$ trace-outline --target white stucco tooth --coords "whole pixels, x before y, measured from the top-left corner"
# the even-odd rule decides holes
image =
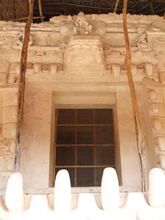
[[[164,207],[165,209],[165,174],[163,170],[159,168],[154,168],[150,170],[149,177],[149,183],[148,196],[148,200],[151,207],[155,208],[159,208]]]
[[[8,180],[5,196],[5,203],[9,211],[14,212],[18,211],[22,211],[24,208],[24,198],[23,183],[23,179],[21,174],[17,172],[16,172],[12,174],[11,175]]]
[[[55,181],[54,198],[54,207],[55,211],[61,211],[61,212],[65,211],[69,211],[71,208],[71,184],[69,174],[67,170],[63,169],[57,173]]]
[[[119,185],[117,174],[114,168],[109,167],[104,169],[103,174],[101,185],[101,196],[102,206],[104,210],[110,210],[114,209],[119,208],[120,202]]]

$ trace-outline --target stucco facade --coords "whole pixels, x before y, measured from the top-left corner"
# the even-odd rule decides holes
[[[125,191],[141,191],[141,173],[135,133],[135,126],[125,64],[125,47],[122,20],[122,16],[113,14],[103,15],[85,15],[81,13],[77,16],[66,16],[54,17],[48,22],[31,25],[31,36],[29,45],[25,95],[24,114],[21,142],[21,161],[20,170],[24,178],[24,185],[26,190],[47,188],[51,187],[54,180],[54,166],[55,154],[54,137],[56,125],[55,110],[62,108],[112,108],[114,113],[115,149],[115,163],[120,182],[121,189]],[[144,150],[145,166],[147,172],[154,167],[165,169],[165,47],[165,21],[162,17],[154,16],[128,16],[128,27],[132,56],[132,71],[145,140],[146,149]],[[0,28],[0,143],[0,185],[1,189],[5,188],[7,178],[14,171],[15,161],[15,140],[17,117],[17,96],[20,67],[20,57],[23,39],[24,23],[4,22],[0,21]]]

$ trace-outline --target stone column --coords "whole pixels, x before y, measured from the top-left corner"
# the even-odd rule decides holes
[[[135,133],[135,128],[132,108],[129,90],[127,87],[126,87],[116,92],[117,100],[117,109],[116,107],[117,113],[118,127],[119,135],[120,157],[121,163],[121,167],[122,185],[124,189],[133,190],[141,190],[140,176],[140,167],[139,158],[137,150],[136,140]]]
[[[21,140],[22,151],[21,156],[21,172],[24,178],[24,183],[25,188],[42,188],[49,187],[49,173],[51,142],[51,127],[52,105],[52,91],[48,88],[43,88],[35,85],[38,83],[27,83],[26,86],[25,98],[24,115],[23,134]]]

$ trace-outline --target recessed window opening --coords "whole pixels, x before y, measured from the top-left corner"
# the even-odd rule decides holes
[[[103,169],[108,166],[115,167],[113,128],[113,113],[112,109],[58,109],[56,114],[57,118],[57,126],[56,149],[56,161],[55,168],[56,172],[61,169],[67,169],[70,175],[71,179],[71,185],[74,187],[79,187],[100,186]]]

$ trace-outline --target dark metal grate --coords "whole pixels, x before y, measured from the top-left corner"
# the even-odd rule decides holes
[[[60,109],[57,114],[58,116],[57,124],[56,153],[56,172],[61,169],[66,169],[70,172],[71,182],[72,186],[100,186],[101,177],[104,168],[108,166],[115,167],[114,151],[113,128],[113,118],[112,109]]]

